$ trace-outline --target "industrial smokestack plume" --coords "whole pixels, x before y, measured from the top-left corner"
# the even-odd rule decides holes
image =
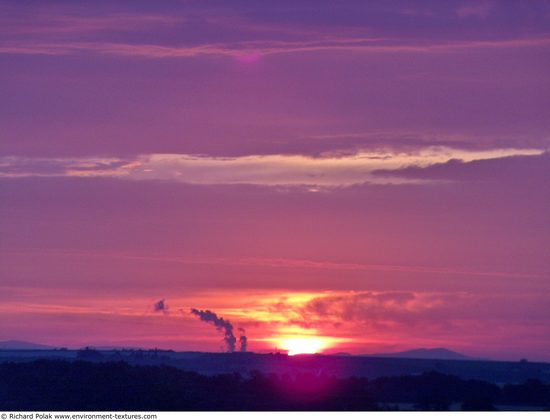
[[[237,340],[233,332],[233,325],[229,321],[225,320],[221,317],[219,317],[213,312],[209,310],[199,310],[192,307],[191,313],[196,316],[202,321],[213,324],[219,332],[223,332],[224,336],[224,341],[226,345],[228,352],[234,352],[236,348],[236,344]],[[241,351],[246,351],[246,336],[242,335],[239,339]]]
[[[247,350],[247,338],[245,334],[245,330],[242,328],[240,328],[238,329],[240,333],[239,342],[240,347],[239,350],[241,352],[246,352]]]

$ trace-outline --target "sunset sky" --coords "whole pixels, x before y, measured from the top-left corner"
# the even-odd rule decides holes
[[[189,308],[208,309],[246,330],[250,351],[263,352],[285,347],[285,341],[309,337],[322,341],[324,352],[377,353],[424,347],[444,347],[481,358],[550,360],[550,1],[542,1],[196,1],[0,1],[0,340],[23,340],[58,346],[136,346],[208,351],[223,351],[221,334],[192,315]],[[153,305],[163,298],[167,308],[156,312]]]

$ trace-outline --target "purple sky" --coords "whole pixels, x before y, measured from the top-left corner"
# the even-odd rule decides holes
[[[210,309],[248,329],[250,351],[272,350],[286,337],[324,337],[331,351],[376,352],[421,347],[447,347],[480,357],[550,359],[550,1],[348,1],[340,3],[317,1],[240,1],[0,2],[0,340],[16,339],[70,346],[115,344],[218,351],[221,337],[187,313],[190,307]],[[160,315],[152,307],[163,298],[171,309]]]

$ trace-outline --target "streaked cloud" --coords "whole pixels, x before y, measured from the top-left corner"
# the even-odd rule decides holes
[[[535,157],[524,155],[509,156],[496,159],[481,159],[467,162],[459,159],[453,159],[443,163],[437,163],[427,167],[411,166],[394,170],[379,170],[374,172],[385,177],[390,176],[413,179],[483,182],[508,179],[508,181],[521,179],[528,180],[533,184],[541,184],[550,182],[550,153],[546,152]]]
[[[455,160],[467,162],[516,156],[541,155],[542,150],[530,149],[461,150],[445,147],[426,147],[413,152],[400,152],[383,151],[361,152],[351,155],[314,157],[298,155],[265,155],[230,157],[199,156],[182,154],[158,154],[142,155],[132,159],[106,158],[28,158],[8,157],[0,159],[0,177],[54,176],[83,177],[115,177],[128,180],[161,180],[202,185],[247,184],[269,186],[291,186],[336,187],[370,183],[383,184],[417,182],[414,178],[408,177],[399,178],[393,173],[387,177],[381,176],[382,171],[394,171],[410,167],[422,168]]]
[[[157,27],[172,27],[185,21],[183,17],[158,14],[128,13],[115,13],[104,16],[83,16],[79,14],[72,15],[56,14],[38,12],[30,15],[14,17],[2,16],[0,22],[5,30],[9,30],[12,36],[33,35],[39,34],[43,36],[65,34],[99,33],[107,31],[128,32],[159,29]]]
[[[39,249],[12,250],[0,248],[0,251],[6,255],[25,255],[30,257],[40,255],[53,257],[78,258],[93,260],[113,261],[117,260],[131,262],[152,262],[164,264],[178,264],[184,266],[194,265],[273,269],[290,269],[316,272],[314,271],[343,272],[350,271],[354,272],[375,273],[393,272],[407,274],[425,274],[458,275],[468,276],[474,278],[485,277],[535,280],[548,278],[548,274],[540,273],[511,272],[488,270],[471,270],[455,267],[404,265],[374,264],[341,262],[326,260],[311,260],[283,258],[237,258],[203,257],[199,256],[187,257],[159,255],[145,255],[125,253],[101,252],[86,252],[70,250],[52,250],[46,251]]]
[[[335,38],[316,41],[253,41],[227,44],[221,43],[206,44],[187,46],[176,46],[153,44],[120,43],[106,42],[50,42],[6,41],[0,45],[0,53],[9,54],[53,55],[63,55],[83,53],[92,53],[123,57],[136,57],[153,59],[172,58],[186,58],[204,55],[212,55],[227,56],[245,60],[250,57],[258,57],[277,54],[287,54],[327,51],[340,51],[356,53],[417,53],[434,54],[473,49],[532,48],[550,46],[550,38],[513,39],[507,40],[480,40],[457,42],[429,43],[414,43],[390,41],[377,38],[354,38],[348,39]]]
[[[396,2],[391,5],[350,1],[335,8],[320,3],[314,16],[306,5],[300,3],[291,6],[243,4],[232,5],[174,4],[158,4],[145,11],[123,5],[112,7],[90,7],[86,5],[54,9],[46,7],[4,6],[6,17],[0,20],[6,34],[0,52],[12,54],[48,54],[61,55],[88,52],[122,57],[171,58],[191,57],[208,54],[241,57],[321,51],[341,51],[365,53],[448,53],[461,49],[535,47],[549,45],[545,15],[546,5],[501,4],[489,1],[477,2],[453,2],[445,6],[429,1],[411,7],[410,2]],[[493,29],[489,31],[470,27],[468,20],[473,19],[482,19]],[[527,31],[523,22],[528,19],[531,26]],[[423,25],[422,32],[416,27],[420,21]],[[532,19],[535,12],[542,16],[537,19]],[[142,42],[146,33],[149,43]],[[502,27],[516,29],[504,32]]]
[[[496,6],[495,1],[490,1],[486,0],[484,1],[470,2],[463,5],[459,7],[456,11],[457,16],[460,18],[475,18],[482,19],[487,18],[490,13],[494,10]]]
[[[0,158],[0,177],[28,177],[33,176],[37,177],[58,176],[84,176],[95,173],[99,176],[114,176],[124,174],[127,169],[132,166],[132,162],[124,159],[95,157],[89,158],[32,158],[7,156]]]

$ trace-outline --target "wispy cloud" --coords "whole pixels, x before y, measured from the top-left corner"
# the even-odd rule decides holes
[[[9,156],[0,157],[0,177],[13,178],[34,176],[35,177],[64,176],[87,176],[93,174],[100,176],[121,176],[125,174],[132,165],[133,161],[125,159],[115,158],[91,157],[75,158],[33,158]]]
[[[442,163],[438,163],[425,167],[415,166],[415,165],[394,170],[378,170],[373,173],[386,177],[393,176],[400,178],[435,180],[460,181],[491,181],[507,179],[508,181],[516,179],[528,179],[532,182],[536,179],[541,183],[550,182],[550,153],[546,152],[539,155],[535,158],[530,158],[525,155],[515,155],[494,159],[482,159],[470,161],[465,161],[458,159],[453,159]]]
[[[324,260],[311,260],[291,258],[272,258],[234,257],[230,258],[197,256],[187,257],[161,255],[144,255],[128,253],[100,252],[89,252],[69,250],[53,250],[45,251],[41,249],[10,249],[0,248],[1,253],[8,255],[43,255],[69,257],[77,257],[89,259],[142,261],[148,261],[164,263],[173,263],[185,265],[224,266],[298,269],[314,271],[318,270],[340,272],[344,271],[371,272],[422,273],[428,274],[461,275],[476,277],[512,278],[523,279],[548,279],[549,273],[518,272],[491,270],[481,270],[444,266],[379,264],[373,263],[360,263]]]
[[[6,41],[0,44],[0,54],[64,55],[86,53],[100,54],[118,57],[132,57],[153,59],[172,58],[185,58],[206,55],[214,55],[238,58],[254,56],[316,52],[342,51],[358,53],[404,53],[443,54],[472,49],[499,49],[548,47],[550,43],[550,38],[537,38],[494,40],[477,40],[457,42],[428,43],[424,42],[403,42],[378,38],[338,38],[315,40],[281,41],[277,40],[267,41],[255,41],[228,43],[208,43],[196,45],[182,45],[178,46],[157,44],[147,44],[104,42],[76,42]]]
[[[490,13],[495,9],[496,5],[494,1],[489,1],[485,1],[469,2],[459,7],[456,11],[456,15],[460,18],[468,18],[472,17],[477,18],[487,18]]]
[[[530,318],[542,321],[546,314],[542,298],[537,298],[529,294],[518,294],[518,308],[509,311],[504,303],[506,297],[497,293],[491,296],[484,294],[474,294],[466,292],[451,293],[439,292],[420,292],[404,290],[394,291],[369,291],[325,292],[304,301],[297,301],[290,296],[284,296],[269,307],[269,311],[279,315],[290,323],[305,327],[319,328],[347,323],[369,325],[375,329],[390,328],[399,328],[425,324],[440,326],[459,325],[463,322],[479,319],[492,320],[513,319],[517,322],[525,321]],[[533,307],[527,310],[529,300],[537,301]]]
[[[56,15],[48,13],[33,13],[35,14],[16,17],[0,16],[0,23],[4,29],[9,31],[12,36],[31,35],[63,35],[89,33],[97,33],[109,31],[126,32],[134,31],[153,30],[159,27],[172,27],[185,21],[185,17],[156,14],[120,13],[103,16],[62,15]]]
[[[344,293],[327,293],[314,297],[306,302],[300,304],[296,304],[283,298],[271,309],[276,312],[282,312],[290,322],[305,326],[310,325],[315,326],[346,322],[365,322],[378,326],[396,326],[396,324],[412,324],[428,317],[435,311],[440,311],[443,307],[451,305],[468,297],[464,294],[424,293],[405,291],[363,291],[359,292],[352,291]]]
[[[413,178],[400,178],[391,173],[389,177],[380,176],[381,170],[392,171],[412,166],[421,168],[454,160],[469,162],[484,159],[496,159],[512,156],[542,154],[542,150],[526,149],[461,150],[445,147],[429,147],[409,152],[359,152],[353,155],[312,157],[299,155],[260,155],[233,157],[219,157],[178,154],[160,154],[142,155],[130,160],[115,158],[58,158],[54,159],[7,157],[0,159],[0,177],[53,176],[84,177],[115,177],[128,180],[166,180],[183,183],[203,185],[248,184],[268,186],[297,186],[330,187],[348,186],[366,183],[396,183],[419,182]]]

